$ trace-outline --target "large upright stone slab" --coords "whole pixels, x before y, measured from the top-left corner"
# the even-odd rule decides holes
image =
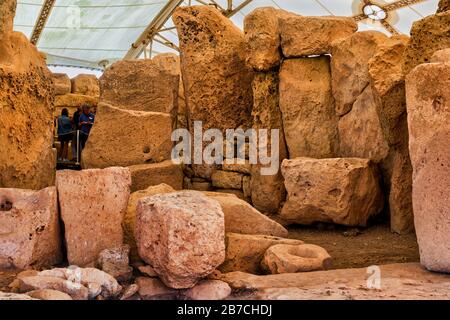
[[[281,36],[281,45],[284,56],[289,58],[296,57],[303,57],[311,55],[319,55],[326,54],[331,52],[331,46],[332,42],[349,37],[357,31],[357,25],[354,19],[347,17],[326,16],[318,17],[285,16],[279,18],[279,25]]]
[[[319,221],[324,222],[330,222],[350,226],[365,226],[369,218],[379,213],[383,208],[383,196],[380,184],[380,178],[375,165],[369,159],[353,158],[334,158],[326,159],[297,158],[283,161],[282,170],[285,182],[288,197],[281,211],[281,217],[288,222],[292,223],[309,224]]]
[[[282,115],[279,104],[279,79],[278,72],[270,72],[266,73],[256,73],[252,84],[254,104],[252,111],[254,129],[265,129],[269,130],[274,129],[279,129],[278,170],[276,173],[269,175],[263,175],[261,169],[268,166],[257,164],[252,165],[250,187],[251,193],[252,205],[259,210],[266,213],[277,213],[281,204],[285,199],[286,194],[284,184],[284,180],[279,169],[280,162],[288,157],[286,142],[284,135]],[[261,152],[267,151],[269,156],[271,149],[271,143],[269,143],[267,150],[257,150]]]
[[[284,60],[280,73],[280,108],[282,113],[284,132],[290,158],[303,157],[325,158],[335,156],[337,145],[337,118],[335,114],[334,105],[331,89],[330,57],[324,56],[315,58],[305,58]]]
[[[162,112],[170,114],[175,122],[178,109],[178,101],[179,75],[175,74],[171,71],[149,59],[143,60],[122,60],[114,63],[105,71],[100,79],[101,94],[100,98],[101,102],[107,103],[119,108],[128,110]]]
[[[362,93],[369,83],[368,61],[375,53],[377,47],[388,39],[383,33],[375,31],[365,31],[355,33],[349,37],[333,43],[332,49],[331,68],[333,95],[335,99],[336,112],[340,117],[350,111],[358,96]]]
[[[140,199],[137,206],[136,239],[139,254],[144,261],[152,265],[155,271],[166,285],[173,288],[191,288],[201,279],[213,272],[225,259],[225,245],[224,241],[225,231],[224,214],[218,202],[207,197],[200,192],[192,191],[182,191],[174,193],[158,195]]]
[[[22,33],[13,32],[13,22],[15,11],[16,1],[6,0],[0,3],[0,150],[0,187],[34,189],[38,190],[54,184],[55,157],[52,150],[53,130],[53,85],[50,72],[46,66],[44,58]]]
[[[279,21],[279,17],[297,16],[295,14],[282,10],[271,7],[260,7],[245,16],[244,25],[245,38],[247,47],[247,56],[246,61],[247,65],[258,71],[267,71],[276,67],[280,64],[282,58],[281,47]]]
[[[103,250],[120,246],[123,242],[122,220],[125,214],[130,193],[131,178],[129,169],[116,167],[101,170],[97,169],[78,171],[65,170],[57,172],[56,184],[58,192],[61,217],[64,223],[68,263],[80,266],[85,266],[96,261],[99,253]]]
[[[443,11],[443,12],[428,16],[413,23],[411,31],[411,37],[405,52],[405,59],[403,69],[404,74],[407,75],[416,66],[423,63],[429,62],[434,52],[450,47],[450,11]]]
[[[445,272],[450,272],[450,193],[450,143],[450,63],[432,63],[419,65],[406,77],[406,89],[409,135],[409,147],[413,171],[413,202],[415,227],[420,251],[421,263],[429,270]]]
[[[408,148],[408,134],[404,77],[402,70],[406,45],[409,37],[403,36],[393,36],[383,44],[379,45],[375,53],[369,61],[369,74],[373,97],[376,101],[378,118],[384,138],[389,146],[389,155],[380,163],[383,170],[383,177],[386,189],[389,193],[389,208],[391,224],[391,228],[394,232],[402,234],[412,232],[414,228],[412,201],[412,170]]]
[[[189,126],[192,131],[193,121],[203,121],[204,129],[215,128],[223,131],[240,127],[251,127],[252,94],[251,85],[253,73],[245,64],[246,50],[244,35],[235,25],[218,10],[210,6],[177,7],[172,17],[179,35],[181,62],[181,67],[188,111]]]
[[[42,190],[37,191],[18,189],[0,189],[0,269],[10,267],[22,269],[33,267],[37,268],[45,266],[47,267],[59,263],[62,259],[60,229],[57,202],[57,195],[55,187],[49,187]]]
[[[171,136],[172,130],[172,121],[170,115],[165,113],[127,110],[122,109],[102,103],[100,103],[98,107],[94,125],[90,133],[88,141],[85,148],[82,153],[83,168],[104,168],[112,166],[128,166],[147,163],[155,163],[170,159],[172,146]]]
[[[377,105],[371,87],[367,86],[361,94],[357,98],[350,111],[339,119],[338,127],[339,135],[339,151],[341,157],[355,157],[372,159],[375,162],[379,162],[386,158],[389,152],[389,148],[382,131],[377,111]]]

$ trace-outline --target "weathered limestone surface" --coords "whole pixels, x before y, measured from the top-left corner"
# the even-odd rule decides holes
[[[185,297],[191,300],[222,300],[228,297],[231,293],[231,289],[229,285],[225,282],[218,280],[212,280],[206,279],[208,280],[203,280],[199,282],[196,286],[190,289],[186,290],[182,293]]]
[[[54,90],[50,72],[46,66],[44,58],[22,33],[13,32],[13,21],[17,1],[7,0],[1,2],[0,7],[0,142],[1,149],[0,156],[0,187],[11,188],[19,188],[39,190],[54,184],[54,177],[55,157],[52,151],[52,131]]]
[[[245,201],[240,199],[235,195],[218,192],[204,192],[204,194],[213,199],[218,201],[224,213],[225,221],[225,231],[235,233],[247,234],[266,235],[284,237],[288,236],[288,231],[279,224],[261,213],[250,205]]]
[[[272,246],[278,244],[300,245],[304,243],[300,240],[288,239],[264,235],[251,235],[232,233],[226,233],[226,257],[224,263],[219,268],[220,271],[225,273],[229,272],[238,271],[246,272],[256,274],[262,274],[263,270],[261,266],[261,262],[267,249]]]
[[[383,196],[380,185],[380,178],[376,167],[369,159],[351,158],[337,158],[325,159],[297,158],[283,161],[281,170],[285,180],[285,184],[288,195],[286,202],[281,211],[281,217],[290,223],[310,224],[317,221],[330,222],[351,226],[365,226],[369,217],[377,214],[383,209]]]
[[[172,128],[171,118],[168,114],[157,112],[150,112],[126,110],[105,104],[100,103],[98,107],[95,122],[85,148],[82,153],[83,168],[104,168],[112,166],[129,166],[138,164],[159,162],[170,159],[172,146],[171,138]]]
[[[258,71],[267,71],[276,67],[280,64],[282,58],[281,51],[280,33],[279,22],[279,17],[297,16],[295,14],[282,10],[271,7],[260,7],[245,16],[244,25],[245,38],[247,45],[247,55],[246,62],[248,66]]]
[[[450,62],[450,48],[446,48],[448,49],[444,49],[436,51],[433,55],[430,60],[430,62],[436,63],[443,62]]]
[[[333,94],[335,101],[336,113],[341,116],[349,112],[358,97],[369,84],[369,80],[368,61],[374,54],[378,46],[388,40],[387,36],[380,32],[374,31],[365,31],[355,33],[349,37],[335,42],[332,47],[331,69]]]
[[[383,278],[380,289],[368,289],[368,268],[358,268],[333,270],[291,274],[284,274],[260,276],[239,272],[235,272],[219,275],[218,279],[227,282],[234,289],[260,290],[257,299],[291,299],[296,300],[303,299],[307,300],[326,299],[365,299],[369,300],[382,299],[414,300],[419,299],[450,299],[448,288],[450,281],[450,275],[429,272],[417,263],[403,263],[401,264],[389,264],[380,266],[380,271]],[[324,296],[324,289],[328,290],[328,294]]]
[[[144,190],[134,191],[136,192],[131,193],[128,203],[127,210],[124,217],[122,225],[124,233],[124,242],[130,246],[130,258],[132,261],[136,261],[140,260],[137,250],[136,242],[135,237],[136,213],[136,208],[138,200],[145,197],[149,197],[157,194],[161,194],[174,192],[177,191],[170,186],[166,184],[162,183],[154,186],[151,186]]]
[[[181,73],[180,59],[179,55],[172,53],[162,53],[153,57],[152,61],[161,68],[178,77],[179,78],[178,103],[177,128],[187,128],[187,112],[185,99],[184,88]]]
[[[85,74],[80,74],[71,79],[72,89],[72,93],[77,94],[87,95],[88,96],[99,97],[100,93],[99,80],[95,75]]]
[[[225,131],[226,129],[242,127],[247,128],[251,126],[252,93],[251,88],[253,73],[245,64],[246,50],[244,35],[233,23],[216,9],[210,6],[177,7],[172,17],[178,32],[180,45],[181,67],[188,111],[189,126],[192,131],[193,121],[202,121],[204,129],[214,128]]]
[[[269,247],[265,253],[261,264],[264,269],[272,274],[288,273],[305,272],[321,270],[327,270],[331,265],[331,257],[325,249],[316,245],[308,244],[295,245],[279,244]]]
[[[57,195],[55,187],[49,187],[39,191],[16,189],[0,189],[0,268],[6,268],[11,267],[23,269],[30,267],[36,267],[49,266],[61,262],[62,258],[60,229],[59,223],[57,203]]]
[[[282,113],[284,132],[290,158],[301,157],[299,156],[321,158],[335,156],[337,145],[337,118],[335,113],[331,87],[330,60],[327,56],[314,58],[305,58],[284,60],[280,73],[280,108]]]
[[[69,94],[59,95],[55,97],[55,107],[62,108],[76,108],[81,106],[84,104],[86,104],[92,107],[93,107],[97,106],[98,102],[98,97],[91,96],[79,94],[67,93]]]
[[[357,98],[353,105],[352,109],[346,114],[341,117],[338,124],[339,138],[339,151],[341,157],[357,157],[370,159],[377,163],[386,158],[389,152],[389,148],[382,131],[377,111],[377,106],[371,86],[367,86],[361,94]]]
[[[411,31],[411,37],[405,52],[405,59],[403,69],[404,74],[406,75],[410,72],[418,65],[424,63],[429,62],[434,52],[450,47],[450,11],[446,11],[428,16],[418,21],[414,22]]]
[[[270,72],[266,73],[256,73],[252,84],[253,92],[253,106],[252,113],[254,129],[279,129],[279,146],[278,148],[279,162],[288,157],[286,142],[284,134],[282,114],[281,113],[279,103],[279,77],[277,72]],[[284,184],[284,180],[279,169],[276,174],[264,175],[261,170],[264,166],[260,164],[254,164],[251,169],[251,176],[250,185],[252,205],[263,212],[272,213],[276,213],[285,199],[286,195]],[[270,142],[268,150],[258,147],[258,154],[266,150],[270,156],[271,146]],[[269,143],[272,138],[270,135]]]
[[[448,0],[440,0],[438,6],[437,13],[448,11],[450,10],[450,1]]]
[[[408,134],[404,77],[402,70],[405,49],[409,38],[402,36],[394,36],[379,46],[369,62],[370,84],[372,88],[372,93],[376,103],[378,118],[384,138],[389,146],[389,152],[386,158],[381,161],[381,165],[385,187],[389,194],[389,208],[391,220],[391,229],[395,232],[402,234],[412,232],[414,228],[412,204],[412,169],[409,156],[408,145]]]
[[[101,170],[97,169],[78,171],[63,170],[58,172],[56,181],[58,192],[61,217],[64,223],[67,257],[70,264],[84,266],[96,261],[98,255],[102,250],[119,246],[123,243],[122,221],[126,210],[130,192],[131,178],[129,169],[113,167]]]
[[[344,39],[350,36],[357,31],[357,24],[352,18],[346,17],[326,16],[318,17],[286,16],[279,18],[279,25],[281,36],[281,45],[284,56],[289,58],[296,57],[302,57],[310,55],[319,55],[326,54],[331,52],[331,43],[340,39]]]
[[[431,63],[419,65],[406,77],[406,89],[409,135],[409,147],[413,171],[413,195],[414,220],[420,252],[421,262],[427,269],[435,271],[450,272],[450,249],[448,245],[450,241],[450,196],[449,192],[450,184],[450,129],[449,125],[450,121],[450,63]]]
[[[183,189],[183,179],[184,177],[182,168],[180,164],[174,164],[170,159],[159,163],[149,164],[139,164],[128,167],[130,170],[132,179],[131,192],[147,189],[150,186],[154,186],[163,183],[168,185],[177,190]]]
[[[61,95],[70,94],[71,92],[71,81],[68,75],[64,73],[52,73],[51,75],[53,82],[54,91],[55,95]]]
[[[178,110],[178,95],[180,79],[179,74],[174,73],[173,68],[166,62],[164,66],[149,59],[142,60],[123,60],[116,62],[107,69],[105,71],[100,79],[101,92],[100,101],[123,109],[140,111],[169,113],[175,122]]]
[[[137,206],[136,229],[136,241],[140,257],[146,262],[152,265],[156,272],[167,286],[179,289],[193,287],[200,279],[205,277],[215,270],[225,259],[225,245],[224,241],[225,231],[224,214],[218,202],[196,191],[182,191],[174,193],[155,195],[151,197],[140,199]]]
[[[242,187],[243,174],[236,172],[217,170],[211,175],[212,185],[215,187],[227,189],[241,189]]]

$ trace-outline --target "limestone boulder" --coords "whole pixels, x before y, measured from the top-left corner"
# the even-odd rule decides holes
[[[180,164],[174,164],[171,160],[169,160],[158,163],[150,164],[142,164],[134,165],[129,167],[131,173],[132,181],[131,192],[147,189],[150,186],[154,186],[163,183],[168,185],[177,190],[183,189],[183,179],[184,177],[182,168]]]
[[[182,293],[187,299],[194,300],[223,300],[227,298],[231,293],[231,287],[225,282],[218,280],[202,280],[194,287],[190,289],[186,290]]]
[[[116,280],[110,275],[105,272],[95,268],[80,268],[76,266],[72,266],[68,268],[57,268],[49,270],[41,271],[36,278],[45,278],[62,279],[69,288],[72,287],[79,288],[81,285],[88,289],[88,298],[92,299],[101,294],[104,298],[112,298],[117,296],[121,292],[122,288]]]
[[[406,46],[408,41],[408,37],[397,37],[393,36],[383,44],[379,45],[375,53],[369,61],[369,72],[372,91],[377,107],[378,118],[384,138],[389,146],[389,152],[386,158],[380,163],[386,190],[389,194],[389,209],[391,220],[391,228],[394,232],[402,234],[414,231],[412,200],[412,170],[408,148],[408,133],[404,76],[402,70]]]
[[[357,24],[354,19],[348,17],[326,16],[318,17],[286,16],[279,18],[279,25],[281,37],[281,45],[284,56],[289,58],[296,57],[303,57],[311,55],[319,55],[326,54],[331,52],[331,46],[332,42],[349,37],[358,30]]]
[[[303,156],[319,158],[332,157],[336,155],[337,141],[337,125],[338,119],[335,114],[331,85],[330,62],[327,56],[322,57],[293,59],[284,60],[280,72],[280,108],[282,113],[284,132],[290,158]]]
[[[370,80],[369,76],[368,63],[369,59],[374,55],[379,45],[388,40],[387,36],[380,32],[374,31],[365,31],[355,33],[349,37],[333,43],[332,50],[331,68],[333,95],[335,100],[336,113],[341,116],[349,112],[356,100],[368,85]]]
[[[112,167],[103,170],[97,169],[78,171],[63,170],[58,172],[56,182],[58,193],[61,217],[64,223],[67,254],[68,262],[75,265],[82,266],[95,262],[100,252],[105,249],[112,248],[122,245],[123,241],[122,221],[127,207],[130,191],[131,179],[129,169],[125,168]]]
[[[123,60],[116,62],[107,69],[105,71],[100,79],[101,93],[100,101],[105,103],[110,104],[122,109],[151,112],[160,112],[170,114],[172,121],[176,120],[178,109],[178,96],[180,77],[174,70],[175,66],[171,66],[166,62],[163,66],[153,60],[147,59],[143,60]]]
[[[91,131],[85,148],[82,153],[83,168],[104,168],[114,166],[129,166],[138,164],[159,162],[170,159],[172,146],[171,136],[172,130],[172,125],[170,116],[164,113],[127,110],[101,103],[98,107],[95,122]]]
[[[89,292],[88,288],[81,284],[70,281],[64,279],[59,277],[47,276],[30,276],[19,279],[19,292],[24,293],[32,291],[41,290],[54,290],[68,294],[73,300],[88,300]]]
[[[129,261],[130,245],[122,245],[117,247],[105,249],[102,251],[100,253],[97,260],[97,264],[100,269],[106,273],[112,276],[119,281],[126,281],[132,278],[133,268],[129,266]]]
[[[212,184],[214,187],[228,189],[241,189],[242,187],[243,174],[236,172],[217,170],[211,175]]]
[[[69,94],[59,95],[55,97],[55,107],[60,109],[65,108],[71,109],[75,109],[83,105],[88,105],[92,107],[96,107],[98,105],[98,101],[99,101],[98,97],[91,96],[79,94],[67,93]]]
[[[73,300],[71,296],[66,293],[60,291],[49,289],[42,289],[40,290],[35,290],[25,293],[29,296],[36,299],[43,300],[54,301],[58,301]]]
[[[405,57],[403,69],[405,76],[417,66],[423,63],[430,62],[431,57],[436,51],[450,47],[450,11],[443,11],[443,12],[428,16],[413,23],[410,34],[411,34],[410,40],[405,51]]]
[[[246,46],[244,33],[219,11],[211,6],[177,7],[172,17],[174,23],[178,31],[182,73],[188,113],[189,127],[192,131],[194,121],[203,121],[203,129],[215,128],[223,131],[240,127],[249,128],[251,124],[252,95],[251,86],[253,75],[252,70],[246,66],[245,60],[246,56]]]
[[[138,292],[142,299],[147,300],[166,300],[175,299],[178,295],[178,291],[174,289],[168,287],[160,280],[156,278],[140,277],[136,278],[136,283],[139,288]]]
[[[71,79],[72,89],[72,93],[96,97],[99,97],[100,93],[100,89],[99,82],[98,78],[94,75],[90,74],[80,74]]]
[[[225,221],[225,231],[235,233],[247,234],[266,235],[284,237],[288,236],[288,231],[279,224],[261,213],[250,205],[245,201],[240,199],[235,195],[217,192],[205,192],[204,194],[213,199],[218,201],[224,213]]]
[[[281,211],[281,217],[289,223],[310,224],[317,221],[328,222],[350,226],[365,226],[369,218],[379,213],[383,208],[383,195],[380,185],[380,178],[377,168],[370,160],[358,158],[335,158],[325,159],[298,158],[283,161],[281,170],[285,180],[285,184],[288,194],[287,200]]]
[[[268,248],[261,263],[263,268],[264,269],[272,274],[304,272],[323,270],[328,269],[331,265],[331,258],[326,250],[319,246],[310,244],[293,245],[279,244]]]
[[[5,268],[12,267],[22,269],[29,267],[35,267],[50,266],[61,262],[62,258],[61,238],[57,202],[57,193],[55,187],[49,187],[39,191],[16,189],[4,189],[0,188],[0,268]]]
[[[278,129],[278,161],[280,162],[288,157],[285,137],[283,127],[283,120],[279,104],[279,79],[278,72],[270,72],[266,73],[256,73],[252,84],[254,105],[252,110],[253,124],[253,129]],[[249,190],[251,191],[251,200],[254,207],[263,212],[273,213],[277,213],[282,201],[284,201],[286,194],[284,186],[284,180],[279,169],[279,162],[278,164],[278,171],[274,174],[263,174],[262,169],[267,166],[259,164],[252,164]],[[258,153],[266,152],[271,152],[272,148],[272,135],[270,138],[267,149],[258,147]]]
[[[12,301],[31,300],[39,300],[39,299],[28,296],[30,295],[13,293],[5,292],[1,292],[0,290],[0,301]]]
[[[52,73],[51,75],[53,82],[54,91],[55,95],[61,95],[70,94],[71,92],[71,81],[68,75],[64,73]]]
[[[434,63],[438,63],[440,62],[445,63],[449,63],[450,61],[450,48],[446,48],[448,49],[444,49],[436,51],[432,56],[430,60],[430,62]]]
[[[259,7],[244,17],[244,25],[245,39],[247,47],[247,55],[246,62],[248,66],[258,71],[267,71],[276,67],[280,64],[282,58],[281,51],[279,20],[279,17],[297,16],[295,14],[282,10],[271,7]]]
[[[412,194],[414,213],[414,221],[420,252],[421,263],[428,269],[433,271],[450,272],[450,250],[448,246],[450,233],[450,196],[448,191],[450,186],[450,143],[450,109],[449,105],[450,97],[450,63],[431,63],[419,65],[406,77],[406,89],[409,135],[409,148],[413,170],[412,183]]]
[[[381,127],[377,110],[377,104],[371,87],[367,86],[362,93],[358,96],[351,109],[348,113],[339,118],[338,126],[339,136],[339,151],[341,157],[357,157],[370,159],[378,163],[387,157],[389,152],[389,146],[386,140]]]
[[[169,287],[180,289],[193,287],[201,279],[208,275],[224,261],[225,256],[224,231],[225,227],[224,214],[218,202],[196,191],[181,191],[176,193],[164,194],[140,199],[137,206],[136,229],[136,241],[140,257],[146,262],[152,265],[154,269],[164,283]]]
[[[53,127],[53,110],[54,90],[50,72],[47,67],[43,56],[28,40],[22,33],[13,32],[13,21],[15,13],[16,1],[8,0],[0,3],[0,103],[1,107],[0,128],[0,187],[7,188],[18,188],[38,190],[49,186],[54,185],[54,172],[56,160],[52,151]]]
[[[272,246],[278,244],[299,245],[303,244],[303,241],[263,235],[251,235],[232,233],[226,233],[226,257],[224,263],[219,268],[220,271],[224,273],[236,271],[240,271],[255,274],[262,274],[264,271],[261,266],[261,262],[267,249]]]
[[[136,242],[134,232],[135,234],[136,218],[136,208],[138,200],[145,197],[149,197],[158,194],[162,194],[169,193],[177,191],[170,186],[163,183],[155,186],[151,186],[144,190],[134,191],[136,192],[131,193],[128,203],[127,210],[124,217],[122,225],[124,233],[124,243],[130,246],[130,258],[132,261],[136,261],[140,260],[137,250]]]

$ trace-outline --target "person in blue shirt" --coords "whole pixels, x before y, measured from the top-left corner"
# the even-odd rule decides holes
[[[60,141],[61,145],[58,156],[59,160],[64,161],[68,161],[68,149],[69,143],[72,139],[72,123],[69,117],[68,108],[63,108],[61,114],[57,120],[57,125],[58,141]]]
[[[95,116],[90,110],[90,106],[88,105],[83,105],[82,108],[82,113],[79,118],[80,138],[81,151],[82,150],[83,150],[88,139],[91,130],[95,120]]]

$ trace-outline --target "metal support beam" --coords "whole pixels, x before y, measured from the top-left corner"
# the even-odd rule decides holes
[[[143,33],[139,37],[133,44],[123,59],[128,60],[137,58],[148,44],[164,25],[178,6],[180,6],[183,0],[170,0],[150,23]]]
[[[229,18],[236,14],[237,13],[242,9],[253,1],[254,0],[246,0],[243,2],[238,6],[230,11],[227,11],[225,14],[225,16]]]
[[[30,42],[36,46],[38,42],[40,37],[49,17],[56,0],[46,0],[42,6],[40,13],[33,29],[32,34],[30,38]]]

